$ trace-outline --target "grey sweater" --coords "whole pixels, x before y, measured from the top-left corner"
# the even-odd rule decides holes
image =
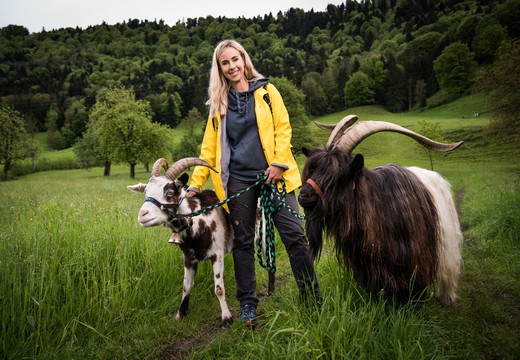
[[[226,116],[226,131],[230,149],[229,175],[237,179],[245,181],[255,181],[259,172],[267,169],[268,165],[264,154],[259,136],[256,119],[254,98],[253,94],[256,89],[263,86],[270,81],[267,79],[260,79],[250,83],[249,91],[243,92],[238,92],[231,88],[228,94],[228,110]]]

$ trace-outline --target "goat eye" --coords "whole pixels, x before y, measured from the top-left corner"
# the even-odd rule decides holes
[[[165,192],[165,198],[169,201],[175,196],[175,192],[173,190],[169,190]]]

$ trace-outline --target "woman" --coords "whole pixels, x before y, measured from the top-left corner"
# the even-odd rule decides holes
[[[298,208],[294,190],[301,185],[301,177],[291,150],[291,128],[287,111],[278,90],[255,69],[248,54],[240,44],[233,40],[225,40],[218,44],[213,55],[208,95],[209,116],[199,156],[217,169],[219,173],[210,172],[207,167],[197,167],[192,176],[187,197],[200,191],[210,175],[217,195],[221,200],[230,197],[256,182],[258,173],[265,171],[265,184],[276,184],[283,179],[287,190],[286,203],[297,212]],[[256,287],[254,241],[257,203],[261,188],[256,187],[229,202],[229,211],[235,235],[233,254],[238,299],[241,306],[241,316],[247,327],[256,327],[256,309],[258,302]],[[312,297],[312,301],[319,301],[319,289],[306,238],[300,220],[283,207],[274,217],[274,223],[288,252],[292,270],[303,299]]]

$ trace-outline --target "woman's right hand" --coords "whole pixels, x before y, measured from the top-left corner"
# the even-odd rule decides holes
[[[194,196],[196,193],[196,192],[189,190],[188,190],[185,196],[186,198],[190,198]]]

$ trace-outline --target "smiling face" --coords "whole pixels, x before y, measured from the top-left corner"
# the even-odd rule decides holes
[[[248,81],[245,76],[245,64],[244,59],[240,52],[233,47],[229,46],[223,50],[218,60],[220,70],[225,77],[229,82],[232,87],[238,91],[247,91],[249,87]]]

